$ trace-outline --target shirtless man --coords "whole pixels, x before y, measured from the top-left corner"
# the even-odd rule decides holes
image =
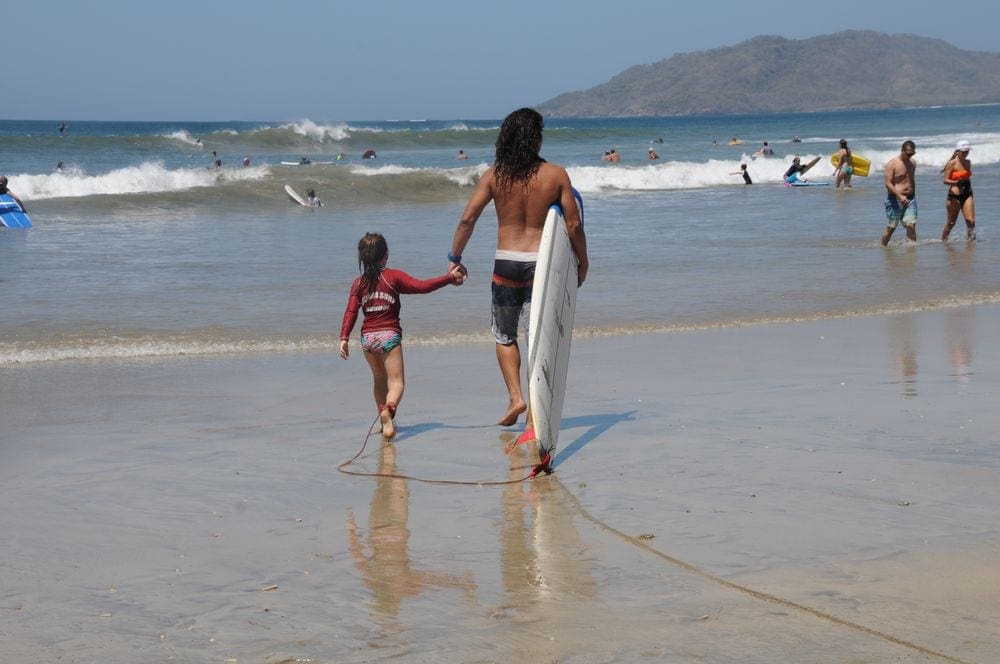
[[[489,202],[493,200],[498,220],[497,246],[492,283],[492,329],[496,342],[497,359],[509,396],[508,407],[498,423],[504,426],[513,425],[527,408],[522,391],[520,375],[521,356],[517,339],[519,321],[529,310],[534,270],[545,220],[551,203],[559,203],[563,210],[571,245],[578,259],[578,284],[583,285],[589,267],[586,239],[569,177],[562,167],[547,162],[539,156],[542,143],[543,117],[533,109],[523,108],[513,112],[503,121],[496,143],[495,163],[481,177],[458,223],[449,255],[449,271],[458,266],[466,274],[461,255],[472,235],[477,221]]]
[[[916,151],[915,144],[911,139],[902,143],[900,154],[887,162],[884,169],[885,173],[884,180],[887,191],[887,199],[885,205],[885,211],[888,222],[885,230],[881,237],[881,245],[886,246],[899,222],[903,221],[908,241],[916,242],[917,204],[915,198],[915,171],[916,165],[912,158]]]

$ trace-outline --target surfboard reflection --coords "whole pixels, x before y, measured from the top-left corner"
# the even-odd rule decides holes
[[[540,477],[530,481],[508,485],[502,492],[500,530],[500,567],[505,599],[494,613],[497,618],[538,619],[553,623],[547,630],[556,629],[562,620],[571,625],[574,620],[574,609],[579,601],[594,598],[598,586],[591,577],[589,560],[580,554],[586,549],[574,524],[574,514],[564,495],[556,486],[554,477]],[[522,478],[523,470],[511,469],[510,479]]]

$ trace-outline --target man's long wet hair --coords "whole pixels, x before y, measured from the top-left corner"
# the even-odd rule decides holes
[[[361,294],[366,295],[374,291],[383,268],[382,262],[388,251],[387,243],[384,237],[378,233],[366,233],[359,242],[358,247],[359,269],[361,276],[359,286]]]
[[[532,108],[521,108],[509,114],[503,121],[495,144],[496,150],[493,168],[497,184],[504,188],[508,188],[519,182],[525,184],[537,171],[543,161],[538,153],[542,141],[543,117]]]

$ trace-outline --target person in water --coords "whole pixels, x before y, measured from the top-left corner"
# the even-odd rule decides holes
[[[846,188],[852,188],[851,180],[853,171],[852,154],[851,150],[846,139],[840,139],[839,143],[838,162],[834,172],[835,178],[835,188],[840,188],[841,184]]]
[[[742,175],[745,185],[753,184],[752,180],[748,172],[746,163],[741,163],[739,171],[730,173],[730,175]]]
[[[792,183],[799,180],[805,172],[805,169],[801,163],[800,157],[796,156],[793,159],[792,163],[786,171],[783,176],[786,183]]]
[[[950,233],[957,221],[958,216],[960,211],[965,219],[967,231],[967,240],[972,241],[976,240],[975,217],[975,204],[971,185],[972,169],[971,162],[968,157],[972,145],[966,140],[961,140],[957,144],[952,156],[941,171],[944,175],[943,183],[948,185],[948,193],[946,199],[946,222],[940,238],[944,241],[948,240]]]
[[[570,178],[563,167],[548,162],[541,157],[543,117],[532,108],[521,108],[509,114],[502,123],[495,145],[495,162],[482,175],[459,220],[448,257],[449,269],[459,268],[466,274],[461,255],[472,236],[477,220],[492,200],[497,216],[497,244],[492,277],[492,331],[495,339],[498,364],[508,392],[508,404],[498,423],[503,426],[512,426],[527,409],[521,386],[521,356],[518,340],[519,323],[529,311],[534,272],[542,233],[549,207],[557,202],[562,208],[570,242],[578,260],[577,275],[578,286],[584,283],[589,267],[586,238]],[[542,459],[542,467],[549,461]]]
[[[373,393],[385,442],[391,442],[396,434],[394,418],[405,389],[405,380],[400,317],[401,294],[420,294],[432,292],[450,284],[459,285],[464,282],[464,274],[458,266],[449,268],[448,273],[431,279],[419,280],[400,270],[386,267],[390,251],[384,237],[377,233],[366,233],[358,243],[358,256],[360,275],[352,284],[342,322],[338,354],[346,361],[349,357],[349,339],[360,312],[364,313],[361,331],[361,346],[373,376]]]
[[[0,176],[0,195],[6,194],[12,198],[20,207],[22,212],[27,213],[26,207],[16,194],[12,191],[8,189],[8,180],[7,176]]]
[[[314,207],[322,207],[323,205],[322,201],[316,194],[314,189],[311,188],[307,190],[307,198],[309,206]]]
[[[884,168],[884,181],[887,192],[887,199],[885,203],[885,213],[888,221],[887,226],[881,238],[881,245],[886,246],[899,222],[903,222],[908,240],[916,242],[917,205],[915,197],[915,163],[912,156],[916,153],[915,143],[911,140],[902,142],[900,154],[887,162]]]
[[[461,149],[460,148],[456,156],[456,159],[461,160],[466,160],[468,159],[468,155]]]
[[[302,165],[307,165],[311,163],[311,160],[305,156],[301,156],[299,163]]]
[[[660,158],[653,147],[649,147],[648,150],[648,158],[651,160],[657,160]]]
[[[764,141],[762,147],[751,156],[755,157],[760,156],[771,156],[774,154],[774,150],[769,145],[768,141]]]

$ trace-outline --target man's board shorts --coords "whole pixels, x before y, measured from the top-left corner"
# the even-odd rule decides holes
[[[517,342],[519,321],[523,320],[525,329],[529,327],[530,302],[537,257],[537,253],[498,250],[496,254],[491,288],[492,292],[492,317],[491,326],[496,342],[502,345],[511,345]]]
[[[917,223],[917,203],[915,199],[911,200],[909,204],[904,208],[895,196],[888,196],[885,205],[885,210],[888,228],[895,229],[901,220],[905,227]]]
[[[386,353],[390,351],[401,344],[401,334],[394,330],[379,330],[361,334],[361,345],[363,350],[368,352],[377,353],[381,352]]]

